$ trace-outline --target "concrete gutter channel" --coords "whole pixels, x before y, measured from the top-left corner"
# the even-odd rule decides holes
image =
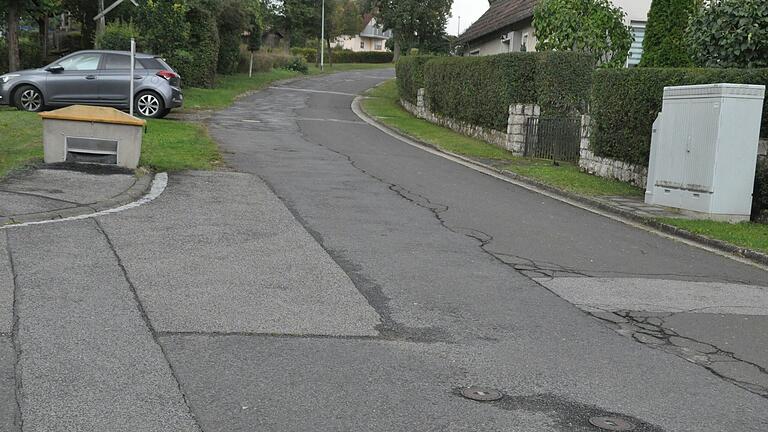
[[[154,173],[143,169],[140,169],[130,173],[136,178],[129,187],[116,195],[107,197],[92,203],[84,204],[74,204],[47,211],[12,215],[0,215],[0,227],[28,223],[68,218],[93,214],[113,209],[137,201],[149,191],[153,183]],[[60,165],[40,165],[32,169],[39,169],[67,170],[73,167],[66,164]],[[15,193],[19,192],[4,190],[4,183],[0,181],[0,192]],[[113,172],[98,172],[99,175],[115,174]],[[118,174],[128,174],[122,171]],[[92,170],[100,171],[97,167]],[[74,171],[83,171],[81,168]],[[89,169],[83,172],[88,173]]]
[[[541,193],[568,204],[575,205],[597,213],[605,212],[617,217],[615,219],[624,223],[633,222],[643,225],[678,239],[686,240],[706,249],[711,249],[742,258],[761,266],[768,266],[768,254],[704,236],[667,224],[655,219],[644,217],[597,199],[572,193],[504,169],[500,169],[472,158],[443,150],[432,144],[423,141],[388,126],[378,121],[363,109],[361,101],[368,97],[359,95],[353,102],[352,109],[363,121],[409,144],[415,143],[462,162],[466,166],[485,174],[493,173],[506,178],[530,190]]]

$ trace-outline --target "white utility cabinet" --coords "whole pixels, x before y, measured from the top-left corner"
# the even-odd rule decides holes
[[[662,112],[654,125],[645,202],[649,204],[680,209],[697,217],[720,220],[735,221],[749,220],[751,209],[764,97],[766,86],[729,84],[665,87]]]

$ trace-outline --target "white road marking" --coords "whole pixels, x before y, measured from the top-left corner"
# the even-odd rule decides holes
[[[329,122],[333,122],[351,124],[365,125],[366,123],[359,121],[348,120],[338,119],[316,118],[298,118],[295,120],[302,121],[306,121]]]
[[[154,177],[150,191],[144,196],[138,200],[118,207],[93,213],[58,219],[30,222],[0,226],[0,230],[5,229],[26,227],[30,226],[81,220],[113,214],[136,208],[153,201],[161,195],[166,189],[168,181],[168,173],[159,173]]]
[[[393,138],[431,154],[444,158],[486,175],[572,206],[656,235],[668,239],[681,243],[745,264],[767,271],[768,266],[756,262],[685,238],[675,236],[634,221],[587,205],[567,198],[503,175],[493,170],[479,165],[470,159],[456,154],[440,151],[417,142],[394,132],[374,120],[361,110],[360,103],[366,97],[358,95],[352,102],[352,109],[362,120]]]
[[[327,94],[339,95],[355,97],[357,96],[356,94],[340,92],[331,91],[327,91],[307,89],[271,86],[270,89],[282,90],[302,92],[312,93]]]

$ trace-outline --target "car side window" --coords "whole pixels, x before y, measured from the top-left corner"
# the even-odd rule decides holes
[[[104,69],[109,70],[130,70],[130,56],[126,55],[116,54],[107,54],[106,56]],[[144,69],[141,63],[137,61],[135,64],[135,69]]]
[[[82,54],[70,57],[60,62],[59,65],[63,67],[65,71],[93,71],[97,70],[101,58],[101,54]]]

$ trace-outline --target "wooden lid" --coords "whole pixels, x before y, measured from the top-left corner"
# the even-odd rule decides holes
[[[114,108],[92,106],[74,105],[68,107],[38,114],[44,119],[49,119],[73,121],[102,123],[138,126],[144,126],[146,121],[129,115]]]

